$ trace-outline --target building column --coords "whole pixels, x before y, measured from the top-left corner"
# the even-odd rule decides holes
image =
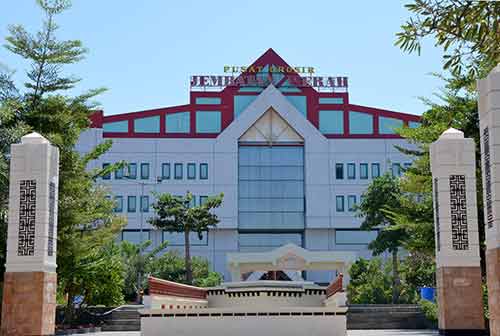
[[[57,281],[56,272],[57,210],[59,150],[36,132],[22,137],[21,144],[11,145],[10,183],[9,190],[9,214],[7,246],[7,257],[3,296],[1,335],[16,336],[53,335],[55,326],[56,292]]]
[[[430,155],[433,183],[436,243],[437,281],[437,288],[439,319],[439,330],[441,335],[483,335],[485,331],[483,311],[481,269],[480,264],[478,227],[477,218],[477,212],[475,166],[475,145],[473,140],[469,138],[464,138],[463,132],[451,128],[446,131],[430,146]]]
[[[481,148],[482,166],[484,210],[486,238],[486,256],[488,295],[490,322],[490,336],[500,336],[500,63],[486,78],[478,82]]]

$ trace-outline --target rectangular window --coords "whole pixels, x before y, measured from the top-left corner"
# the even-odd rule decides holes
[[[174,178],[177,179],[182,179],[183,177],[183,164],[181,163],[175,163],[174,168]]]
[[[319,110],[319,129],[321,133],[326,134],[344,134],[344,111],[328,110]]]
[[[194,163],[188,163],[187,166],[187,178],[190,179],[195,179],[196,177],[196,164]]]
[[[137,164],[135,163],[129,163],[127,169],[127,178],[132,179],[136,179],[137,177]]]
[[[151,116],[153,117],[138,118],[134,119],[134,132],[139,133],[159,133],[160,131],[160,116]]]
[[[361,163],[360,166],[360,179],[368,179],[368,164],[366,163]]]
[[[196,111],[196,133],[219,133],[221,130],[221,111]]]
[[[205,105],[216,105],[221,104],[221,98],[215,97],[197,97],[196,100],[196,104]]]
[[[349,195],[348,198],[348,211],[351,212],[355,211],[356,201],[356,196],[354,195]]]
[[[145,195],[147,196],[141,196],[140,200],[141,204],[141,212],[149,212],[149,196]]]
[[[169,179],[170,179],[170,163],[163,163],[162,166],[162,180]]]
[[[184,232],[171,232],[163,231],[162,234],[163,242],[168,241],[170,246],[181,246],[185,245],[185,239]],[[189,235],[190,246],[204,246],[208,245],[208,232],[203,232],[202,239],[200,239],[197,232],[190,232]]]
[[[122,167],[116,170],[115,171],[115,179],[122,179],[124,175],[124,168]]]
[[[199,205],[201,206],[205,204],[208,199],[208,196],[199,196]]]
[[[371,172],[372,178],[375,178],[380,177],[380,164],[378,163],[372,163],[371,166]]]
[[[115,201],[115,205],[114,212],[122,212],[123,210],[123,196],[115,196],[114,201]]]
[[[141,231],[139,230],[123,230],[122,233],[122,241],[128,241],[134,244],[140,244],[148,240],[150,240],[150,231],[148,230],[142,230],[142,237],[141,235]]]
[[[378,234],[378,230],[367,231],[361,230],[352,229],[346,230],[342,229],[336,229],[335,232],[335,243],[339,245],[367,245],[376,238]]]
[[[336,211],[339,212],[344,212],[344,196],[336,196]]]
[[[396,177],[400,177],[401,175],[401,167],[399,163],[392,163],[392,176]]]
[[[319,104],[343,104],[343,98],[339,97],[321,97],[323,98],[319,98]]]
[[[141,179],[149,179],[150,174],[149,167],[149,163],[141,163]]]
[[[208,179],[208,164],[206,163],[201,163],[200,166],[200,179],[202,179],[204,180]]]
[[[348,163],[347,166],[347,178],[350,179],[355,179],[356,177],[356,167],[354,163]]]
[[[127,201],[127,206],[128,212],[136,212],[136,196],[128,196]]]
[[[110,180],[111,178],[111,173],[108,173],[102,176],[103,181],[104,180]],[[105,169],[110,166],[110,163],[103,163],[102,165],[102,169]]]
[[[335,169],[336,173],[336,179],[340,180],[344,179],[344,164],[342,163],[336,163]]]
[[[176,113],[168,113],[165,118],[166,126],[166,133],[190,133],[190,112],[178,112]]]

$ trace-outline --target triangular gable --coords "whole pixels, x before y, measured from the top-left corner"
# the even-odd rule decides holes
[[[247,130],[239,139],[240,142],[265,142],[271,145],[274,143],[295,142],[303,142],[303,138],[273,109],[271,108],[258,119],[254,125]]]

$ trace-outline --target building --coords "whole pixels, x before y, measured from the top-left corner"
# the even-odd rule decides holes
[[[270,48],[249,67],[225,67],[224,71],[238,71],[237,75],[227,73],[223,76],[192,76],[190,102],[185,105],[107,116],[101,111],[93,115],[91,129],[83,134],[77,148],[83,153],[105,139],[113,139],[113,148],[94,165],[101,166],[124,160],[131,164],[127,177],[122,170],[103,178],[100,183],[110,186],[117,203],[116,211],[128,217],[128,225],[121,238],[135,242],[151,239],[155,245],[167,239],[173,248],[182,248],[183,240],[179,235],[153,229],[146,221],[152,214],[153,192],[168,192],[175,195],[182,195],[189,191],[202,203],[207,196],[225,193],[223,205],[217,212],[221,223],[200,240],[194,234],[192,238],[192,255],[206,256],[215,270],[223,274],[226,280],[230,278],[226,263],[226,253],[266,251],[290,243],[312,250],[329,250],[357,251],[359,256],[370,257],[367,245],[378,232],[359,231],[360,219],[354,216],[353,208],[372,179],[388,171],[398,176],[411,160],[399,152],[393,145],[409,145],[394,132],[395,127],[418,125],[418,116],[353,104],[349,100],[346,77],[317,77],[312,67],[291,67]],[[334,277],[331,271],[307,271],[305,279],[327,284]]]

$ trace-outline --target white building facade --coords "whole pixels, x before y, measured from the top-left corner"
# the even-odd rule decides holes
[[[80,152],[85,153],[103,140],[113,140],[113,147],[94,164],[96,168],[121,161],[129,162],[128,176],[121,170],[98,181],[109,187],[117,204],[115,211],[127,217],[128,223],[121,239],[138,242],[150,239],[155,246],[166,240],[170,242],[169,248],[183,250],[183,238],[179,234],[163,232],[150,226],[148,220],[153,214],[154,193],[169,193],[182,196],[188,191],[194,195],[196,204],[201,203],[208,197],[224,192],[222,208],[215,210],[221,222],[201,239],[192,235],[192,254],[207,258],[214,270],[223,274],[225,280],[231,279],[226,263],[226,253],[269,251],[289,243],[314,251],[356,251],[360,257],[371,257],[367,245],[378,233],[358,230],[361,222],[353,210],[372,179],[387,172],[399,176],[412,160],[398,151],[394,146],[411,147],[393,131],[399,127],[416,127],[420,121],[418,116],[351,104],[347,90],[324,92],[309,85],[294,85],[301,76],[270,48],[240,75],[245,76],[254,68],[266,85],[230,84],[218,91],[191,91],[189,104],[165,108],[110,116],[106,116],[100,111],[93,116],[91,129],[83,134],[77,147]],[[326,284],[333,279],[335,270],[307,271],[305,279]]]

